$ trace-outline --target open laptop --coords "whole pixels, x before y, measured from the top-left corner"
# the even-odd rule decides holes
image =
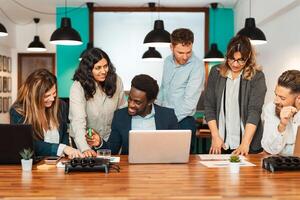
[[[296,138],[295,143],[294,150],[294,154],[293,152],[294,156],[296,156],[300,157],[300,126],[298,126]]]
[[[189,157],[191,138],[191,130],[131,130],[129,133],[129,158],[128,156],[129,163],[186,163],[189,161]]]
[[[33,149],[33,130],[31,125],[4,124],[0,124],[0,131],[1,135],[0,144],[0,164],[20,164],[21,157],[19,153],[19,152],[25,148],[29,148]],[[38,161],[35,157],[34,160],[35,164]]]

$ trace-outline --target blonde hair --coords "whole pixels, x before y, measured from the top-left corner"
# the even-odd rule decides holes
[[[232,58],[234,57],[234,53],[239,52],[240,52],[243,59],[247,60],[244,67],[243,72],[243,78],[247,80],[251,80],[253,78],[257,71],[261,71],[261,67],[256,64],[255,52],[251,45],[250,41],[247,37],[239,35],[237,35],[231,39],[227,47],[227,51],[225,63],[221,64],[220,71],[220,75],[224,77],[226,77],[228,72],[229,69],[230,71],[230,67],[228,63],[228,58]]]
[[[58,109],[59,101],[57,97],[51,107],[47,108],[44,105],[44,96],[53,86],[57,87],[57,80],[55,76],[46,69],[38,69],[29,75],[26,80],[19,89],[17,98],[12,107],[20,114],[24,117],[24,124],[31,124],[33,127],[35,139],[44,139],[44,130],[48,130],[52,128],[59,128]]]

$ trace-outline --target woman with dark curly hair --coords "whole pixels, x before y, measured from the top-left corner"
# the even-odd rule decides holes
[[[123,106],[125,106],[126,102],[124,94],[122,81],[116,74],[115,69],[108,56],[104,51],[98,48],[92,48],[84,55],[73,77],[74,82],[70,91],[70,110],[69,114],[70,124],[70,135],[74,140],[77,147],[83,152],[85,156],[95,156],[96,154],[89,146],[86,141],[85,136],[89,128],[91,128],[92,132],[99,134],[106,142],[109,137],[111,130],[111,124],[114,112],[114,111]]]
[[[262,151],[261,142],[263,130],[261,119],[262,106],[263,106],[266,90],[265,76],[256,63],[255,59],[255,55],[249,39],[244,36],[237,35],[231,39],[227,47],[226,59],[224,63],[212,68],[209,75],[207,87],[205,93],[205,98],[204,102],[205,108],[205,117],[211,130],[212,140],[210,151],[211,154],[230,153],[246,155],[249,153],[257,153]]]

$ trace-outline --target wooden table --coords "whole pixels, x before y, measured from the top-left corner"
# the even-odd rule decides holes
[[[32,172],[26,173],[21,171],[21,166],[0,166],[0,199],[74,199],[97,199],[101,198],[110,199],[239,199],[243,198],[250,199],[287,199],[289,200],[300,199],[300,172],[281,172],[271,173],[261,168],[262,155],[254,155],[248,156],[249,161],[257,165],[254,167],[242,167],[239,174],[230,174],[228,168],[207,168],[198,163],[199,159],[196,155],[191,155],[189,164],[167,164],[129,165],[126,156],[122,156],[120,165],[121,169],[121,173],[113,172],[108,174],[97,172],[78,172],[65,174],[63,169],[58,169],[54,166],[44,165],[35,166]]]

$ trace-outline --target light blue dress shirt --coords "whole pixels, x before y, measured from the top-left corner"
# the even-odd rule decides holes
[[[162,82],[158,96],[157,100],[157,104],[166,107],[173,108],[178,119],[180,121],[188,116],[193,116],[196,111],[196,107],[201,93],[204,87],[204,83],[205,75],[203,62],[200,61],[193,53],[191,57],[186,64],[179,65],[175,63],[173,55],[167,57],[164,62]]]
[[[132,130],[156,130],[155,117],[154,118],[155,112],[154,106],[152,103],[152,106],[151,113],[145,116],[146,117],[139,116],[141,115],[132,116],[132,120],[131,124],[132,126]]]

